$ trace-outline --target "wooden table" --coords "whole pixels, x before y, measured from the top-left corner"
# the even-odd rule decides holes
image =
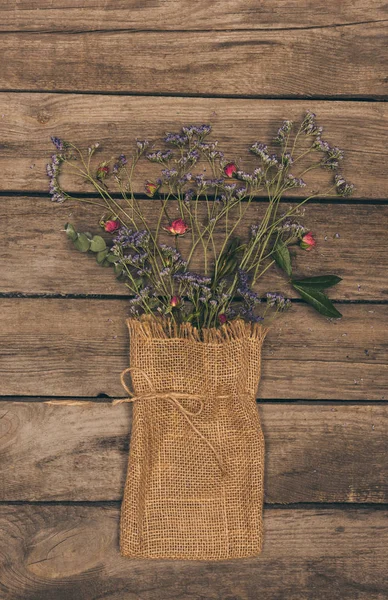
[[[1,319],[0,490],[0,599],[7,600],[376,600],[387,599],[387,429],[388,371],[387,367],[388,283],[386,107],[382,101],[387,90],[386,13],[381,0],[317,0],[313,2],[233,0],[212,3],[166,0],[152,3],[117,0],[68,0],[64,5],[48,0],[1,1],[0,136]],[[83,230],[97,215],[93,208],[67,203],[57,207],[48,201],[45,165],[51,151],[50,134],[86,145],[99,140],[108,151],[127,149],[135,137],[158,136],[183,124],[211,122],[216,136],[224,141],[232,157],[238,158],[250,142],[270,139],[283,118],[300,118],[306,109],[314,110],[325,127],[327,139],[346,150],[345,174],[357,187],[351,200],[318,201],[307,207],[305,217],[319,241],[315,253],[297,258],[300,275],[334,271],[344,280],[331,294],[344,316],[339,322],[319,317],[296,299],[292,310],[277,322],[266,340],[259,403],[266,439],[265,546],[259,558],[218,563],[129,560],[118,556],[118,517],[126,466],[131,410],[127,405],[112,408],[110,399],[123,396],[118,374],[127,364],[128,341],[124,321],[128,311],[126,289],[88,256],[72,251],[62,229],[67,220]],[[46,403],[57,399],[80,400],[83,405],[67,406]],[[259,200],[250,213],[252,223],[262,208]],[[266,281],[279,289],[280,279],[275,275]]]

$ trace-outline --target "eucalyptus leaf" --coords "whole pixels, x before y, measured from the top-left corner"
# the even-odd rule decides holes
[[[106,248],[106,244],[104,239],[100,236],[96,235],[91,239],[90,250],[93,252],[98,252],[102,251]]]
[[[317,290],[323,290],[331,287],[339,283],[342,279],[335,275],[322,275],[324,276],[308,277],[303,279],[297,280],[292,280],[292,284],[294,284],[307,289],[313,288]]]
[[[292,269],[290,253],[287,246],[283,241],[279,240],[276,245],[274,251],[274,258],[279,267],[285,271],[287,275],[291,277],[292,273]]]
[[[70,240],[74,242],[77,238],[78,237],[77,233],[74,228],[70,223],[66,223],[64,228],[67,235]]]
[[[86,252],[89,250],[90,246],[90,241],[84,233],[78,233],[77,238],[74,242],[74,244],[75,248],[81,252]]]
[[[107,261],[110,263],[117,263],[119,261],[119,257],[118,256],[113,254],[109,254],[107,257]]]
[[[108,248],[97,253],[96,256],[97,263],[100,264],[104,261],[108,254]]]
[[[321,314],[325,316],[335,318],[339,318],[343,315],[335,308],[333,304],[327,296],[323,293],[313,288],[304,288],[293,283],[293,286],[298,292],[303,299],[310,304]]]

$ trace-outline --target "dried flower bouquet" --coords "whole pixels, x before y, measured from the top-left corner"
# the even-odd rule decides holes
[[[292,253],[298,248],[310,252],[317,243],[311,231],[295,219],[301,206],[311,199],[351,195],[353,188],[337,171],[345,153],[324,140],[314,114],[309,111],[298,125],[284,120],[274,141],[279,150],[273,154],[265,144],[255,141],[249,149],[257,164],[248,173],[243,169],[243,161],[225,157],[217,141],[212,141],[210,125],[183,127],[179,133],[167,133],[159,150],[147,141],[138,141],[129,161],[123,153],[113,159],[97,160],[101,149],[97,142],[84,151],[69,142],[51,138],[57,150],[47,168],[53,201],[78,200],[105,210],[98,224],[112,236],[112,244],[99,235],[78,231],[68,222],[64,229],[77,250],[95,254],[98,265],[110,266],[129,291],[130,368],[122,373],[122,382],[134,406],[130,457],[122,507],[121,530],[121,553],[129,557],[174,558],[217,560],[255,555],[261,551],[264,453],[264,442],[255,400],[260,376],[261,347],[271,318],[292,305],[282,294],[262,289],[261,278],[273,266],[280,270],[303,299],[325,316],[336,318],[341,316],[323,291],[341,281],[339,277],[328,274],[305,278],[293,276]],[[76,198],[63,189],[61,175],[64,170],[91,184],[98,198]],[[138,165],[148,160],[156,174],[145,182],[144,190],[153,207],[133,192]],[[330,182],[302,197],[307,173],[321,168],[330,173]],[[268,198],[262,219],[255,225],[246,226],[250,208],[258,196]],[[282,201],[291,189],[303,198],[282,210]],[[130,371],[133,388],[129,388],[124,378]]]

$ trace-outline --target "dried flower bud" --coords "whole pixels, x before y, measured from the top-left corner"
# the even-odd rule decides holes
[[[153,198],[158,190],[160,186],[160,185],[157,184],[149,181],[148,180],[145,184],[144,188],[147,196],[151,198]]]
[[[180,300],[181,300],[179,296],[173,296],[170,301],[170,304],[173,308],[178,306],[180,304]]]
[[[227,177],[232,178],[235,173],[237,173],[237,169],[238,171],[236,164],[232,162],[229,163],[224,166],[224,172]]]
[[[108,166],[104,164],[102,164],[97,168],[97,172],[96,173],[97,179],[101,180],[105,179],[108,175],[110,170]]]
[[[120,227],[121,226],[119,221],[117,220],[109,220],[105,222],[104,226],[104,230],[109,233],[113,233],[119,229]]]
[[[311,251],[316,245],[316,241],[313,236],[311,232],[308,233],[302,237],[300,245],[301,248],[307,251]]]
[[[219,321],[221,325],[225,324],[227,322],[227,318],[225,314],[221,313],[223,314],[219,314],[218,317]]]
[[[189,227],[188,226],[183,219],[180,218],[173,221],[172,222],[167,228],[163,228],[167,231],[172,235],[178,236],[182,236],[183,235],[189,231]]]

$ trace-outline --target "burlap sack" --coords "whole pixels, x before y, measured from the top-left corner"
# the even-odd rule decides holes
[[[163,322],[127,319],[130,336],[130,375],[124,372],[127,384],[132,379],[133,420],[128,469],[121,512],[120,548],[122,555],[134,558],[154,558],[219,560],[253,556],[260,553],[263,539],[262,521],[264,459],[264,440],[255,398],[260,376],[261,349],[266,331],[259,325],[236,321],[220,329],[205,330],[203,341],[189,324],[173,329]]]

